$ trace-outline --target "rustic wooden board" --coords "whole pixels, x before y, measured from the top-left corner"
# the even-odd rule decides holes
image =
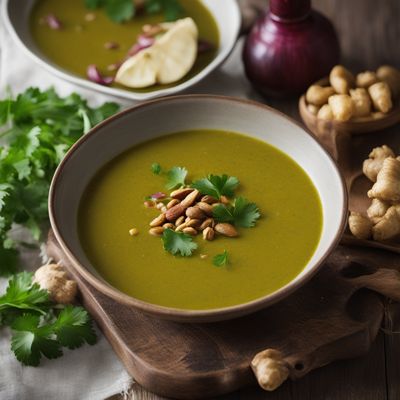
[[[100,293],[76,274],[51,234],[48,243],[48,252],[51,257],[62,262],[78,281],[85,304],[136,381],[148,390],[161,395],[178,398],[203,398],[226,393],[256,382],[249,366],[255,354],[267,348],[273,348],[281,351],[289,368],[292,380],[301,377],[310,371],[335,360],[354,357],[367,352],[379,329],[384,313],[382,297],[372,290],[376,290],[394,298],[400,299],[400,274],[395,270],[400,268],[400,257],[383,251],[353,247],[341,246],[332,254],[319,273],[305,286],[285,300],[267,309],[243,318],[218,323],[200,324],[183,324],[159,320],[145,315],[117,303]]]

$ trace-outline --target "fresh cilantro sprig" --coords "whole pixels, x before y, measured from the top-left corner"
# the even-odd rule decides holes
[[[193,252],[198,246],[193,240],[192,236],[189,235],[182,232],[176,232],[169,228],[163,231],[162,238],[164,249],[174,255],[180,254],[182,256],[191,256]]]
[[[229,258],[228,253],[225,249],[224,252],[213,257],[213,265],[217,267],[219,267],[226,266],[229,262]]]
[[[221,196],[233,197],[235,190],[239,184],[239,180],[233,176],[224,175],[219,176],[217,175],[208,175],[207,178],[201,179],[193,182],[191,186],[199,191],[202,195],[209,195],[217,199],[221,199]]]
[[[14,99],[10,97],[0,102],[0,135],[2,142],[0,149],[0,276],[8,275],[16,270],[17,258],[16,244],[10,237],[10,232],[14,224],[19,224],[28,228],[31,232],[34,239],[40,239],[43,225],[48,224],[47,200],[50,182],[56,168],[69,148],[90,128],[116,112],[119,107],[114,103],[105,103],[97,108],[91,108],[83,98],[74,93],[66,97],[59,97],[53,88],[42,92],[39,88],[29,88]]]
[[[163,169],[160,164],[155,161],[151,166],[151,172],[155,175],[161,175],[165,176],[166,180],[165,186],[168,190],[172,190],[185,185],[186,178],[188,173],[187,169],[183,167],[175,166],[168,170]]]
[[[234,224],[235,226],[247,228],[253,227],[258,219],[260,218],[260,213],[258,208],[256,204],[249,202],[243,197],[239,197],[235,199],[234,205],[228,205],[220,204],[216,206],[213,210],[213,215],[214,219],[218,222],[226,222]]]
[[[104,8],[106,14],[111,20],[117,23],[125,22],[133,18],[139,10],[137,8],[133,0],[84,0],[85,6],[90,9]],[[166,20],[171,21],[175,20],[183,14],[183,8],[178,0],[144,0],[144,11],[149,14],[154,14],[163,12]]]
[[[19,361],[26,365],[38,366],[42,356],[51,359],[63,356],[62,347],[73,349],[77,348],[85,343],[92,344],[96,343],[96,336],[90,316],[82,307],[68,305],[61,309],[49,300],[48,292],[42,289],[32,281],[32,273],[23,272],[13,276],[9,281],[5,294],[0,297],[0,326],[10,326],[12,331],[11,348]]]
[[[170,169],[167,173],[167,178],[166,189],[171,190],[181,186],[185,186],[185,181],[188,171],[183,167],[177,167],[175,166]]]

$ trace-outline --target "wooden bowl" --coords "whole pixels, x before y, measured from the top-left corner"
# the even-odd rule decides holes
[[[334,162],[328,154],[312,136],[299,125],[281,113],[258,103],[233,98],[205,95],[192,95],[171,97],[147,102],[122,112],[99,124],[77,142],[68,153],[58,168],[52,181],[49,198],[49,210],[51,223],[57,240],[77,274],[102,293],[121,303],[162,318],[186,322],[207,322],[228,319],[240,316],[262,309],[287,296],[313,276],[330,253],[336,246],[341,237],[346,224],[347,210],[347,193],[341,176]],[[188,310],[164,307],[139,300],[121,292],[103,280],[87,257],[82,247],[77,234],[77,218],[79,205],[82,194],[90,181],[99,169],[109,161],[136,144],[175,132],[181,132],[195,129],[215,129],[241,132],[246,135],[271,144],[285,153],[298,163],[312,180],[320,196],[324,220],[320,240],[314,253],[302,271],[289,283],[272,293],[247,303],[229,307],[207,310]]]
[[[354,135],[368,133],[382,130],[400,122],[400,102],[398,99],[394,104],[392,110],[385,116],[381,118],[366,117],[362,120],[351,120],[343,122],[339,121],[329,121],[317,118],[317,116],[310,112],[307,106],[305,95],[301,95],[299,102],[299,113],[304,123],[311,132],[318,138],[324,138],[325,136],[334,134],[338,132]],[[328,77],[315,83],[325,87],[328,83]]]

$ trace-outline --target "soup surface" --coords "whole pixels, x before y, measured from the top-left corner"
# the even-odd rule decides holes
[[[88,65],[94,64],[106,75],[114,74],[107,71],[107,67],[124,59],[128,51],[135,42],[137,37],[141,32],[143,25],[164,22],[164,14],[149,15],[145,14],[136,16],[128,22],[118,24],[109,19],[103,10],[90,10],[85,7],[84,0],[38,0],[32,10],[30,23],[33,37],[39,48],[48,59],[63,68],[85,78]],[[199,29],[199,37],[213,44],[217,50],[219,43],[219,34],[217,24],[208,9],[198,0],[185,0],[180,2],[184,10],[184,16],[192,17]],[[189,73],[180,81],[163,87],[174,86],[193,77],[210,63],[216,55],[216,49],[198,55],[196,62]],[[54,15],[63,23],[63,28],[59,30],[53,30],[46,24],[41,21],[50,14]],[[107,42],[118,42],[119,48],[111,50],[107,50],[104,45]],[[144,89],[133,89],[137,91],[149,91],[158,89],[162,86],[157,85]],[[96,18],[92,21],[86,21],[84,16],[89,13],[94,14]],[[112,86],[121,87],[121,85],[113,84]],[[134,90],[125,87],[128,90]]]
[[[80,239],[87,256],[98,271],[111,285],[134,297],[158,305],[187,309],[209,309],[236,305],[262,297],[282,287],[300,273],[316,249],[322,229],[322,211],[319,196],[307,174],[289,157],[274,147],[252,138],[232,132],[202,130],[173,134],[144,143],[129,150],[116,158],[100,170],[89,185],[81,201],[79,216]],[[259,206],[261,217],[253,228],[239,228],[239,238],[216,237],[214,241],[204,241],[200,235],[194,238],[199,247],[190,257],[174,256],[164,250],[161,239],[148,234],[149,222],[160,213],[155,208],[144,208],[144,197],[164,189],[165,179],[152,173],[150,167],[155,161],[164,167],[183,166],[189,170],[188,180],[203,178],[209,174],[226,174],[237,177],[240,181],[237,194],[245,197]],[[230,262],[226,267],[213,266],[212,257],[224,251],[228,251]],[[137,236],[131,237],[128,232],[134,226],[140,231]],[[200,254],[209,255],[204,259],[200,258]]]

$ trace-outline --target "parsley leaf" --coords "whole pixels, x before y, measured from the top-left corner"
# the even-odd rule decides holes
[[[234,197],[234,191],[239,184],[239,180],[235,177],[224,174],[225,175],[220,176],[216,175],[210,175],[206,178],[198,180],[192,183],[192,187],[200,191],[201,194],[205,195],[209,195],[215,198],[219,199],[223,195],[229,197]]]
[[[13,333],[11,341],[11,348],[15,354],[16,358],[25,365],[38,366],[42,355],[50,359],[53,359],[59,357],[63,354],[62,352],[60,343],[52,338],[53,330],[48,326],[39,326],[40,322],[40,317],[32,314],[24,314],[15,320],[11,327],[14,332]]]
[[[227,265],[229,262],[228,253],[225,249],[224,252],[213,257],[213,265],[217,267],[219,267]]]
[[[193,241],[192,236],[191,236],[182,232],[176,232],[171,229],[166,229],[163,233],[162,240],[164,245],[164,249],[174,255],[178,254],[178,253],[182,256],[191,256],[193,251],[199,246]]]
[[[175,166],[170,169],[167,173],[167,180],[166,189],[171,190],[181,186],[185,186],[185,181],[188,171],[183,167],[177,167]]]
[[[161,165],[158,163],[153,163],[151,166],[151,170],[154,175],[160,175],[160,174],[162,170]]]
[[[130,20],[135,14],[135,6],[134,1],[130,0],[104,0],[106,13],[111,20],[118,23],[124,22]]]
[[[213,216],[216,221],[221,222],[228,222],[240,227],[250,228],[254,226],[256,221],[260,216],[259,210],[256,204],[248,202],[245,198],[241,197],[237,197],[235,201],[234,206],[220,204],[216,206],[213,210]]]

